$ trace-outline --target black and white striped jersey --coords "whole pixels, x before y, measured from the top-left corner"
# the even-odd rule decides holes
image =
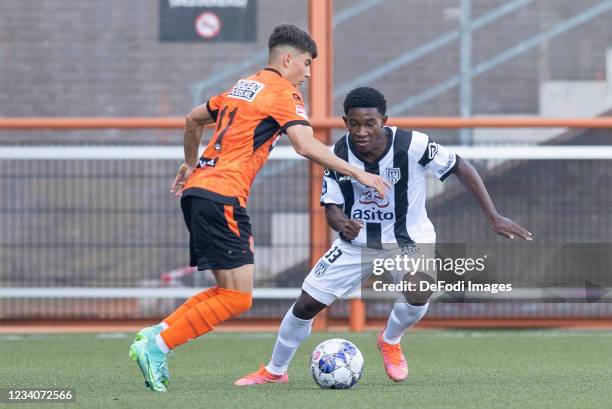
[[[347,176],[325,169],[322,186],[321,205],[336,204],[342,206],[347,217],[363,221],[364,225],[359,234],[351,243],[358,246],[366,246],[370,248],[381,248],[396,244],[402,246],[412,243],[435,243],[435,231],[425,209],[426,193],[425,177],[427,171],[431,172],[441,181],[455,171],[459,162],[457,155],[433,141],[424,133],[399,129],[395,127],[385,127],[390,142],[379,160],[373,164],[363,161],[352,145],[348,133],[334,145],[334,154],[353,165],[368,172],[380,175],[387,179],[393,187],[382,200],[375,189],[367,187]]]

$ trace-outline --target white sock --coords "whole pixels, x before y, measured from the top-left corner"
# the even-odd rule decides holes
[[[283,319],[280,327],[270,363],[266,366],[266,370],[275,375],[282,375],[287,371],[289,364],[300,344],[309,337],[313,320],[306,320],[300,319],[294,316],[292,306]]]
[[[422,306],[414,306],[409,304],[404,300],[397,300],[390,314],[383,336],[384,342],[391,344],[396,344],[400,342],[402,336],[406,330],[418,322],[425,314],[428,308],[429,302]]]
[[[155,338],[155,341],[158,347],[164,354],[168,354],[168,353],[170,350],[170,348],[168,347],[163,339],[159,333]]]

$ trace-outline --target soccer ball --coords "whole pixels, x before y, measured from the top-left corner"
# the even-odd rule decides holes
[[[347,389],[353,387],[361,377],[364,363],[363,356],[357,347],[351,342],[343,339],[335,338],[323,342],[316,347],[311,356],[311,370],[314,380],[321,388],[328,389]]]

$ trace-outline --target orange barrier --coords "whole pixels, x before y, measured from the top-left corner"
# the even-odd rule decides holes
[[[446,129],[461,128],[547,128],[552,127],[581,128],[612,128],[612,117],[584,118],[554,118],[532,117],[471,117],[467,118],[457,117],[394,117],[389,119],[389,125],[407,128],[442,128]],[[344,124],[341,118],[337,118],[331,117],[318,120],[313,118],[311,121],[314,127],[329,128],[344,128]]]
[[[389,119],[389,125],[410,128],[443,128],[447,129],[462,128],[540,128],[554,127],[575,128],[612,128],[612,117],[582,118],[502,117],[472,117],[468,118],[454,117],[398,117]],[[22,118],[0,118],[0,129],[11,130],[37,130],[41,129],[56,130],[95,129],[184,129],[184,118],[178,117],[155,118],[139,117],[128,118],[110,117],[68,118],[63,117],[45,118],[24,117]],[[314,128],[322,129],[345,128],[341,117],[318,118],[314,117],[310,119]]]
[[[50,118],[39,118],[26,117],[22,118],[0,118],[0,129],[15,130],[37,130],[41,129],[58,130],[97,129],[180,129],[184,128],[185,120],[179,117],[169,118],[151,118],[137,117],[129,118],[107,117],[100,117],[68,118],[64,117]]]
[[[356,332],[360,332],[364,331],[366,324],[366,307],[364,302],[360,299],[351,299],[350,302],[349,323],[349,327],[351,331]]]
[[[399,117],[390,119],[389,124],[406,128],[451,128],[474,127],[497,128],[533,128],[550,127],[573,128],[612,128],[612,117],[584,118],[498,117],[474,117],[470,118],[452,117]],[[0,118],[0,130],[40,130],[113,129],[184,129],[184,118],[178,117],[156,118],[137,117],[129,118],[107,117],[71,118],[60,117],[52,118],[40,118],[25,117],[21,118]],[[329,230],[326,226],[324,215],[318,205],[318,195],[322,170],[317,166],[312,165],[310,169],[311,181],[310,187],[311,243],[329,243]],[[340,117],[322,117],[327,113],[320,109],[314,109],[311,121],[318,139],[327,142],[327,130],[345,127]],[[366,326],[366,315],[365,304],[360,300],[350,300],[350,310],[349,325],[352,331],[362,331]],[[324,92],[327,88],[318,86],[318,91],[311,95],[311,99],[328,100],[332,98]],[[311,250],[310,264],[314,264],[325,248],[315,245]],[[326,312],[321,314],[315,324],[315,329],[326,329],[328,325]],[[329,75],[329,73],[320,73],[317,75]]]
[[[310,117],[327,117],[332,114],[333,98],[331,88],[327,85],[334,83],[332,78],[333,72],[333,30],[332,26],[333,12],[333,1],[326,1],[310,0],[309,5],[309,31],[317,45],[320,63],[311,65],[311,77],[309,84]],[[311,266],[315,265],[328,248],[330,241],[330,230],[327,225],[325,213],[320,204],[321,182],[324,170],[320,165],[310,162],[309,167],[309,229],[310,249],[309,262]],[[328,309],[324,309],[317,316],[313,325],[313,330],[326,330],[328,325]],[[315,127],[313,136],[325,144],[329,144],[331,135],[329,129]]]

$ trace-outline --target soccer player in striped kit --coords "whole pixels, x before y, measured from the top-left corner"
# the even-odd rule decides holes
[[[379,258],[392,258],[398,254],[409,254],[414,257],[435,257],[434,248],[436,237],[434,228],[425,211],[425,176],[428,171],[442,181],[454,173],[466,188],[475,196],[494,232],[509,239],[517,237],[531,241],[531,233],[514,221],[499,215],[478,173],[468,162],[430,139],[426,134],[386,126],[386,102],[384,96],[374,88],[363,87],[351,90],[344,102],[345,122],[348,133],[334,145],[334,154],[366,172],[384,176],[394,187],[382,198],[376,191],[341,173],[326,169],[322,186],[321,204],[325,206],[328,223],[340,236],[305,278],[300,296],[283,318],[269,365],[234,382],[238,386],[288,382],[287,368],[297,348],[310,335],[312,320],[319,312],[339,298],[351,294],[359,289],[363,280],[372,274],[372,260]],[[394,382],[404,381],[408,375],[408,366],[400,345],[402,335],[425,315],[431,291],[420,291],[417,285],[415,291],[408,291],[398,296],[384,330],[380,332],[377,343],[382,355],[386,373]],[[424,280],[432,283],[436,278],[436,271],[395,272],[394,281],[410,279],[416,284]]]

